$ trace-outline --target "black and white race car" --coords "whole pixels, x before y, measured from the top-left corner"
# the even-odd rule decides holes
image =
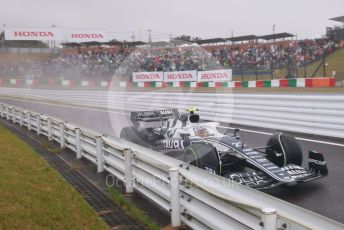
[[[186,113],[179,113],[177,109],[168,109],[152,111],[131,112],[131,120],[134,126],[122,128],[120,137],[127,140],[176,158],[215,174],[220,175],[250,187],[258,189],[264,189],[273,188],[280,185],[293,185],[318,179],[327,175],[328,171],[324,158],[322,154],[314,151],[309,151],[308,169],[302,167],[302,151],[298,143],[293,136],[283,133],[275,133],[269,139],[266,145],[262,147],[252,148],[245,145],[238,134],[239,129],[233,129],[233,132],[223,134],[218,131],[219,122],[201,122],[196,108],[189,108]]]

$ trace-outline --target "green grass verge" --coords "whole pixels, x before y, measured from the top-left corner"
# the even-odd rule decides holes
[[[109,229],[106,224],[84,200],[80,194],[71,186],[46,162],[41,158],[26,144],[0,125],[0,229]]]
[[[125,196],[120,192],[114,188],[107,188],[107,192],[112,200],[125,211],[126,214],[130,216],[139,223],[141,223],[146,229],[153,230],[159,230],[159,229],[158,225],[145,214],[142,210],[138,209],[135,205],[125,198]]]
[[[325,58],[325,60],[328,65],[326,68],[326,77],[332,77],[332,71],[336,71],[337,81],[344,80],[344,48],[341,48],[332,53]],[[317,68],[321,63],[321,59],[305,67],[298,68],[298,76],[301,78],[311,78]],[[274,72],[274,79],[285,78],[283,77],[287,75],[287,71],[284,67],[284,69],[276,69]],[[247,81],[252,80],[250,81],[256,80],[256,76],[253,74],[244,74],[244,80]],[[258,74],[258,80],[267,80],[271,79],[271,75],[267,74]],[[324,70],[322,64],[316,73],[315,72],[315,77],[323,77]],[[241,75],[233,75],[233,81],[241,81]]]

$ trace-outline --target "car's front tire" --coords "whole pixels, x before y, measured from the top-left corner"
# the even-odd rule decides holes
[[[293,164],[301,166],[302,164],[302,160],[303,156],[302,154],[302,150],[299,144],[296,139],[292,136],[288,134],[282,133],[274,133],[269,139],[267,143],[268,148],[266,148],[266,152],[267,156],[268,159],[275,164],[280,167],[282,167],[289,164]]]

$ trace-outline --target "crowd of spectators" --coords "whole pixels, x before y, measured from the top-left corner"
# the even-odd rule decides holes
[[[53,77],[69,79],[74,79],[95,76],[102,76],[106,77],[112,75],[114,72],[126,57],[126,55],[105,53],[97,52],[99,53],[86,52],[78,55],[65,55],[61,54],[55,55],[46,60],[33,60],[27,59],[19,61],[13,61],[4,63],[0,63],[0,73],[2,77],[19,77],[23,76],[28,79],[35,79],[47,77]]]
[[[223,66],[230,66],[239,68],[242,66],[250,67],[271,68],[272,66],[275,68],[282,68],[290,64],[297,66],[301,66],[319,59],[325,54],[331,53],[338,48],[343,47],[343,42],[335,42],[328,39],[309,40],[307,39],[289,43],[287,47],[279,46],[275,46],[269,47],[257,45],[251,46],[245,49],[234,49],[230,47],[221,49],[217,49],[212,51],[213,56],[217,58]]]
[[[344,46],[343,41],[336,42],[328,39],[306,40],[292,41],[286,46],[279,46],[275,45],[268,46],[261,44],[253,44],[244,48],[229,45],[218,48],[212,48],[207,50],[202,47],[195,47],[154,48],[150,49],[146,48],[136,49],[131,52],[120,51],[113,53],[104,51],[93,52],[89,51],[75,55],[70,55],[58,54],[53,56],[46,60],[35,61],[29,60],[17,61],[6,63],[0,63],[0,74],[3,76],[14,77],[23,76],[26,78],[36,78],[53,77],[73,79],[82,78],[111,78],[115,72],[124,76],[130,76],[131,71],[174,71],[197,70],[208,70],[224,68],[242,69],[247,68],[257,68],[261,69],[282,68],[292,64],[296,66],[301,66],[319,59],[325,54],[331,53],[336,49]]]

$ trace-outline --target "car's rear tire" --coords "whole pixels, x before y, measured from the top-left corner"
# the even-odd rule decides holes
[[[302,164],[302,160],[303,156],[302,154],[302,150],[299,144],[296,139],[292,136],[288,134],[282,133],[274,133],[269,139],[267,143],[267,146],[271,146],[267,148],[266,149],[267,158],[272,162],[277,165],[277,166],[282,167],[289,164],[293,164],[301,166]]]
[[[132,142],[139,145],[149,148],[151,147],[147,140],[145,140],[144,136],[140,134],[140,132],[134,127],[125,127],[121,130],[120,134],[120,138],[124,139],[130,142]]]
[[[199,143],[194,143],[187,147],[184,153],[184,162],[186,162],[199,168],[201,168],[216,174],[220,174],[221,170],[220,169],[219,158],[216,150],[214,146],[208,143],[201,142]]]

